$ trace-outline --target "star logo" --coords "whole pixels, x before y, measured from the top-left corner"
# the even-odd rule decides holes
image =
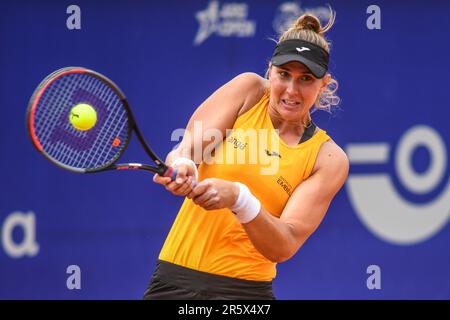
[[[197,34],[194,40],[194,44],[197,45],[201,44],[204,41],[215,31],[219,18],[219,2],[215,0],[209,3],[208,7],[204,10],[197,12],[196,18],[200,26],[198,30]]]
[[[213,34],[215,34],[220,37],[250,37],[254,36],[256,28],[256,22],[247,19],[249,9],[248,4],[243,2],[239,3],[235,2],[231,3],[224,3],[221,7],[218,0],[212,0],[206,9],[197,12],[195,16],[199,24],[199,28],[194,41],[194,45],[199,45],[205,41],[209,37]]]

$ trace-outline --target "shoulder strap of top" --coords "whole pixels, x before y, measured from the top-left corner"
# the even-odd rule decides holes
[[[310,125],[307,127],[306,128],[299,142],[299,144],[300,144],[310,139],[314,134],[317,127],[315,123],[311,120]]]

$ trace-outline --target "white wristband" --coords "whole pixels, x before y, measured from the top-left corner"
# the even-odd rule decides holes
[[[249,222],[253,220],[259,213],[261,209],[261,204],[259,200],[251,193],[248,187],[244,184],[238,182],[234,182],[239,186],[240,190],[238,198],[235,204],[230,207],[230,210],[235,213],[236,217],[240,223],[244,224]]]
[[[197,167],[194,161],[188,158],[183,157],[179,157],[172,162],[171,166],[173,167],[177,165],[178,164],[183,163],[192,165],[194,169],[195,179],[195,181],[199,182],[198,181],[198,172]]]

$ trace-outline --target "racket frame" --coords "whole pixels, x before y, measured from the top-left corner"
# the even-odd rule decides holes
[[[33,93],[28,105],[26,116],[26,126],[33,144],[40,153],[48,160],[52,163],[66,170],[79,173],[92,173],[113,170],[144,170],[153,172],[163,176],[170,176],[174,179],[176,175],[176,169],[168,166],[158,157],[148,145],[139,129],[132,113],[131,108],[124,94],[114,82],[105,76],[95,71],[81,67],[66,67],[55,71],[48,75],[38,86]],[[96,78],[105,84],[117,94],[126,111],[129,125],[127,129],[126,140],[122,142],[121,148],[113,158],[104,165],[97,168],[89,169],[77,168],[66,165],[54,159],[45,152],[34,130],[34,115],[38,104],[42,95],[50,84],[61,76],[74,73],[81,73],[88,74]],[[131,138],[133,130],[134,131],[141,145],[150,158],[152,159],[156,166],[139,163],[115,163],[125,151]]]

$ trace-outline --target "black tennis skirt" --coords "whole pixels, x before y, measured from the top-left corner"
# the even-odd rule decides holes
[[[160,260],[158,261],[149,286],[144,295],[144,300],[168,300],[172,299],[181,300],[275,300],[272,289],[272,282],[254,281],[240,279],[216,275],[187,268]]]

